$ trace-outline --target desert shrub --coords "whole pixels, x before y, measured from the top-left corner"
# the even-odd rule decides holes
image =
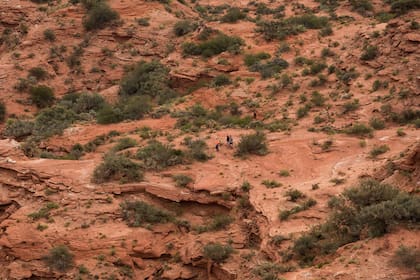
[[[410,108],[409,109],[405,109],[398,113],[388,112],[384,112],[384,114],[386,114],[390,113],[391,117],[392,120],[401,124],[415,123],[419,118],[420,120],[420,110],[414,110]]]
[[[104,124],[117,123],[123,120],[123,115],[120,109],[107,104],[102,107],[97,113],[97,122],[100,124]]]
[[[276,39],[281,40],[285,39],[288,35],[296,35],[305,31],[305,29],[320,29],[328,26],[329,25],[327,17],[318,17],[312,14],[304,14],[306,15],[291,17],[286,19],[275,21],[261,21],[256,24],[258,25],[257,32],[263,33],[265,40],[272,40]]]
[[[327,68],[327,65],[325,63],[321,62],[315,62],[311,64],[309,69],[309,73],[312,75],[318,74],[319,73],[326,68]]]
[[[58,246],[51,248],[48,255],[44,257],[44,260],[49,267],[53,269],[57,270],[61,272],[64,272],[70,269],[74,264],[73,258],[74,258],[69,249],[64,245],[58,245]]]
[[[40,81],[46,79],[48,75],[47,71],[40,67],[34,67],[28,70],[28,77],[32,77],[36,78],[37,81]]]
[[[53,135],[60,134],[62,133],[64,129],[71,125],[77,118],[76,114],[72,111],[64,108],[60,106],[55,106],[53,107],[44,109],[36,116],[33,128],[33,135],[41,137],[49,137]]]
[[[275,57],[277,58],[275,58],[264,63],[260,62],[255,64],[250,67],[250,71],[259,72],[261,75],[263,79],[269,78],[280,72],[280,71],[285,69],[289,66],[287,61],[281,58]]]
[[[32,213],[28,214],[28,217],[35,221],[41,219],[45,219],[50,220],[50,212],[51,210],[59,208],[58,204],[52,202],[48,202],[50,203],[47,203],[37,211]]]
[[[174,180],[177,187],[186,187],[192,183],[193,183],[194,180],[190,177],[186,175],[182,174],[172,175],[173,180]]]
[[[118,19],[119,17],[118,13],[111,8],[108,4],[102,1],[95,1],[95,3],[91,5],[88,9],[88,13],[83,23],[86,30],[102,29],[109,25],[112,22]]]
[[[369,123],[372,128],[376,130],[380,130],[385,128],[385,123],[382,119],[376,118],[375,117],[371,119]]]
[[[203,249],[203,253],[204,257],[205,257],[212,260],[216,262],[222,262],[228,258],[231,254],[233,252],[233,248],[229,245],[223,245],[219,243],[210,243],[206,245],[205,245]]]
[[[138,159],[142,160],[145,168],[150,169],[156,169],[158,170],[183,163],[184,161],[184,153],[180,150],[172,148],[169,144],[163,144],[155,140],[148,141],[148,145],[138,150],[136,156]]]
[[[124,201],[120,206],[122,213],[123,220],[131,227],[137,227],[144,226],[148,224],[166,223],[174,220],[174,217],[168,212],[164,210],[159,209],[154,206],[142,201]]]
[[[362,60],[366,60],[366,61],[375,59],[378,55],[379,54],[377,46],[367,45],[364,49],[363,53],[361,55],[360,59]]]
[[[391,0],[388,2],[391,2],[391,12],[399,14],[404,14],[410,11],[411,10],[418,9],[420,8],[420,4],[418,0]]]
[[[224,34],[219,34],[214,37],[208,40],[201,43],[197,44],[190,42],[184,43],[182,46],[184,55],[200,55],[204,57],[210,57],[221,53],[227,51],[237,53],[241,47],[244,43],[242,39],[238,37],[234,37],[228,36]]]
[[[212,84],[213,86],[218,87],[231,84],[231,81],[228,75],[224,74],[221,74],[213,78]]]
[[[106,102],[102,96],[96,93],[84,93],[80,94],[68,94],[61,100],[60,104],[67,107],[72,110],[77,114],[84,113],[90,113],[88,112],[93,111],[97,112],[104,107]]]
[[[120,94],[124,96],[141,95],[150,97],[155,100],[160,104],[161,104],[174,97],[176,93],[170,87],[169,69],[157,61],[147,62],[141,60],[134,68],[134,69],[124,76],[120,84],[121,88]]]
[[[392,261],[396,266],[414,269],[418,271],[420,271],[420,250],[414,247],[410,247],[402,245],[395,251]]]
[[[351,0],[349,1],[351,5],[353,10],[362,15],[365,15],[368,11],[372,11],[374,9],[370,0]]]
[[[81,144],[77,143],[78,144],[73,145],[71,149],[69,155],[68,153],[67,159],[71,159],[78,160],[82,155],[83,157],[84,152],[84,148]]]
[[[354,99],[353,101],[349,101],[343,104],[343,114],[346,114],[350,112],[356,111],[360,106],[359,101],[358,99]]]
[[[300,198],[302,198],[306,196],[300,191],[296,189],[291,189],[286,192],[285,196],[289,197],[289,200],[293,202],[295,202]]]
[[[45,39],[51,42],[55,41],[56,37],[54,31],[50,29],[45,29],[43,33]]]
[[[54,95],[53,91],[50,87],[42,85],[40,86],[32,87],[30,90],[31,99],[34,104],[39,108],[43,108],[52,105],[54,101]]]
[[[120,151],[128,148],[133,147],[137,145],[137,141],[133,139],[128,137],[124,137],[124,138],[119,139],[117,143],[112,149],[114,151]]]
[[[262,183],[264,185],[268,188],[276,188],[281,186],[282,184],[274,180],[263,180]]]
[[[373,148],[370,152],[370,156],[373,158],[377,157],[379,155],[387,152],[388,150],[389,152],[389,147],[386,145],[379,145],[381,146],[377,146]]]
[[[283,273],[288,272],[293,270],[293,268],[288,266],[284,266],[270,262],[263,262],[253,269],[253,274],[254,274],[259,277],[263,280],[278,280],[277,274],[279,273]]]
[[[4,122],[6,114],[6,106],[4,102],[0,102],[0,122]]]
[[[343,70],[336,68],[335,71],[337,78],[345,84],[347,85],[349,84],[351,80],[353,80],[359,76],[359,75],[354,68],[352,68],[348,70]]]
[[[183,20],[178,22],[174,25],[174,26],[173,30],[175,34],[175,35],[179,37],[187,34],[193,31],[197,28],[197,24],[196,23],[189,20]]]
[[[266,137],[264,133],[260,132],[256,132],[256,133],[243,136],[241,136],[240,141],[239,141],[235,155],[240,156],[245,156],[249,154],[260,155],[260,156],[268,154],[268,150],[266,142]]]
[[[246,14],[236,7],[232,7],[230,8],[229,8],[226,14],[221,18],[221,22],[228,23],[234,23],[245,18],[246,16]]]
[[[368,136],[368,137],[372,136],[373,130],[372,128],[362,123],[357,123],[345,129],[345,133],[351,135],[360,136],[364,137]]]
[[[210,157],[206,152],[207,146],[206,142],[202,140],[196,140],[189,142],[187,145],[189,149],[188,151],[188,155],[193,159],[194,159],[198,161],[206,161],[211,158]]]
[[[329,36],[333,34],[333,30],[331,26],[327,26],[322,28],[321,28],[319,32],[319,35],[323,37]]]
[[[281,221],[286,220],[292,215],[308,209],[312,207],[317,204],[316,200],[312,199],[313,198],[309,198],[304,201],[300,205],[296,206],[289,210],[284,210],[280,211],[279,216],[279,218]]]
[[[325,223],[314,228],[308,233],[296,240],[293,250],[297,258],[309,263],[314,259],[316,255],[332,253],[339,247],[345,244],[359,240],[365,237],[367,232],[371,237],[381,236],[390,230],[391,226],[398,223],[400,225],[418,222],[418,218],[420,213],[420,198],[370,179],[366,181],[362,179],[360,186],[347,189],[339,198],[340,202],[331,204],[334,210]]]
[[[149,113],[152,109],[152,101],[149,96],[145,96],[139,95],[141,96],[133,96],[121,98],[117,105],[116,104],[116,109],[119,109],[122,114],[122,118],[125,119],[135,120],[143,118],[145,114]]]
[[[246,66],[250,67],[258,63],[262,60],[267,59],[268,59],[272,56],[270,54],[263,52],[258,52],[260,53],[250,54],[246,54],[244,58],[244,62]]]
[[[34,125],[33,121],[16,119],[8,119],[6,123],[6,126],[3,133],[5,136],[17,138],[18,139],[31,135],[33,131],[33,127]]]
[[[310,111],[311,107],[309,104],[305,104],[304,106],[299,107],[296,113],[297,118],[300,119],[308,115],[309,111]]]
[[[137,18],[137,23],[141,26],[148,26],[150,25],[149,20],[151,19],[147,18],[139,18],[138,20]]]
[[[326,98],[321,94],[317,91],[313,91],[315,92],[312,92],[311,99],[310,98],[311,103],[315,106],[321,107],[325,104]]]
[[[102,183],[107,182],[113,180],[119,180],[123,183],[131,182],[136,181],[141,181],[143,178],[143,174],[140,169],[140,166],[132,161],[128,158],[122,155],[110,154],[105,155],[104,160],[100,165],[95,168],[93,175],[92,181],[95,183]]]

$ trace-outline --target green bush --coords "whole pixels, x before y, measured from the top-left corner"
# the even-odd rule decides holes
[[[263,79],[269,78],[274,76],[274,75],[279,73],[282,70],[286,69],[289,65],[287,61],[281,58],[277,57],[273,59],[264,63],[259,62],[249,67],[250,71],[259,72],[261,75]]]
[[[144,226],[148,224],[166,223],[174,220],[174,217],[168,212],[164,210],[159,209],[152,205],[146,203],[142,201],[124,201],[120,206],[122,213],[123,220],[131,227],[137,227]]]
[[[80,94],[75,93],[71,94],[66,94],[60,102],[60,104],[63,106],[73,111],[77,114],[86,113],[93,111],[97,112],[105,106],[106,102],[102,96],[96,93],[82,93]]]
[[[219,87],[231,84],[231,81],[228,75],[224,74],[221,74],[213,78],[212,85],[216,87]]]
[[[111,154],[105,155],[104,160],[100,165],[95,168],[93,175],[92,181],[95,183],[102,183],[107,182],[113,180],[119,180],[123,183],[138,181],[141,181],[143,178],[143,174],[140,169],[140,166],[132,161],[128,158],[122,155]]]
[[[418,0],[391,0],[388,2],[391,2],[391,12],[399,14],[404,14],[412,10],[420,8],[420,4]]]
[[[43,33],[45,39],[51,42],[55,41],[56,39],[56,37],[54,31],[50,29],[45,29]]]
[[[403,267],[420,271],[420,250],[414,247],[409,247],[402,245],[395,251],[395,253],[392,260],[394,264],[400,267]]]
[[[88,12],[87,16],[84,21],[84,27],[88,30],[102,29],[106,27],[111,23],[119,18],[118,13],[111,8],[109,6],[107,3],[100,1],[96,1],[89,9],[88,7]]]
[[[131,138],[127,137],[119,139],[117,144],[111,149],[114,151],[119,151],[136,146],[137,145],[137,141]]]
[[[375,117],[371,119],[369,123],[371,127],[375,129],[376,130],[381,130],[385,128],[385,123],[382,119],[376,118]]]
[[[6,107],[5,103],[1,102],[0,103],[0,122],[4,122],[6,114]]]
[[[317,255],[328,254],[334,252],[339,247],[348,243],[356,241],[366,237],[366,232],[372,237],[381,236],[390,230],[391,226],[395,224],[403,225],[409,223],[418,223],[418,218],[420,214],[420,198],[414,195],[409,194],[394,188],[388,185],[384,185],[374,180],[360,181],[360,186],[347,189],[339,198],[340,202],[331,204],[334,210],[325,223],[314,228],[308,233],[296,240],[293,250],[297,258],[310,263]]]
[[[48,255],[44,257],[44,259],[47,265],[51,268],[57,270],[61,272],[64,272],[70,269],[74,264],[73,258],[74,258],[69,249],[64,245],[58,245],[58,246],[51,248]]]
[[[148,142],[148,145],[138,150],[136,156],[138,159],[142,160],[145,168],[150,169],[154,169],[158,170],[183,163],[184,161],[184,154],[181,150],[173,149],[170,145],[166,144],[161,144],[163,143],[153,140]]]
[[[285,196],[289,197],[289,200],[293,202],[295,202],[300,198],[302,198],[306,196],[300,191],[296,189],[291,189],[286,192]]]
[[[369,0],[351,0],[349,1],[351,5],[353,10],[362,15],[367,15],[365,14],[369,11],[373,11],[373,7],[371,1]]]
[[[246,16],[246,14],[236,7],[232,7],[230,8],[229,8],[226,14],[221,18],[221,22],[228,23],[235,23],[239,20],[241,20],[245,18]]]
[[[293,268],[288,266],[284,266],[270,262],[263,262],[253,269],[253,274],[260,277],[263,280],[278,280],[277,274],[282,273],[288,272],[293,270]]]
[[[47,107],[52,105],[54,101],[55,100],[53,91],[50,87],[42,85],[40,86],[32,87],[30,90],[31,99],[34,104],[39,108],[42,108]]]
[[[184,43],[182,46],[184,55],[200,55],[204,57],[210,57],[221,53],[227,51],[235,53],[239,52],[240,48],[244,43],[242,39],[238,37],[234,37],[228,36],[224,34],[218,34],[213,38],[201,43],[197,44],[190,42]]]
[[[310,111],[311,107],[309,104],[305,104],[304,106],[299,107],[296,113],[297,118],[300,119],[308,115],[309,111]]]
[[[175,34],[175,35],[179,37],[187,34],[193,31],[197,28],[197,24],[196,23],[189,20],[183,20],[178,22],[174,25],[174,26],[173,30]]]
[[[356,99],[352,101],[349,101],[343,104],[343,114],[347,114],[347,113],[355,111],[360,107],[359,101],[360,100]]]
[[[389,152],[389,147],[386,145],[379,145],[381,146],[376,146],[370,151],[370,155],[372,158],[376,158],[379,155],[387,152],[388,150]]]
[[[258,52],[260,53],[252,54],[246,54],[244,58],[244,62],[246,66],[250,67],[259,63],[261,60],[268,59],[272,56],[271,55],[267,53],[263,52]]]
[[[37,81],[40,81],[45,79],[49,76],[48,75],[47,71],[40,67],[34,67],[30,69],[29,69],[28,73],[28,77],[32,77],[36,78]]]
[[[186,175],[182,174],[172,175],[173,180],[174,180],[177,187],[182,187],[184,188],[191,184],[194,180],[190,177]]]
[[[375,59],[378,55],[379,54],[377,46],[367,45],[364,49],[363,53],[361,55],[360,59],[366,61]]]
[[[329,26],[328,19],[327,17],[318,17],[312,14],[305,14],[305,15],[293,17],[277,21],[261,21],[256,24],[258,25],[257,32],[263,33],[265,40],[275,40],[273,39],[283,40],[290,35],[296,35],[305,31],[305,29],[319,29],[324,28]]]
[[[5,136],[17,138],[18,139],[31,135],[33,131],[34,124],[32,121],[16,119],[8,119],[6,123],[6,125],[5,129],[3,133]]]
[[[311,103],[315,106],[321,107],[325,104],[326,98],[321,94],[317,91],[313,91],[315,92],[312,92],[311,99],[310,98]]]
[[[373,132],[373,129],[370,127],[362,123],[357,123],[353,125],[346,129],[345,128],[345,133],[350,135],[361,136],[365,136],[371,137]]]
[[[169,69],[157,61],[147,62],[141,61],[134,67],[135,68],[123,77],[120,84],[121,88],[120,94],[124,96],[131,96],[133,95],[148,96],[161,104],[176,96],[175,95],[175,91],[171,89],[170,84]]]
[[[196,140],[189,142],[187,145],[189,149],[188,153],[191,158],[195,159],[195,160],[203,162],[208,160],[210,157],[206,152],[207,146],[206,142],[202,140]]]
[[[223,245],[219,243],[210,243],[206,245],[205,245],[203,249],[203,253],[204,257],[205,257],[212,260],[216,262],[222,262],[227,259],[228,259],[232,252],[233,252],[233,248],[229,245]]]
[[[123,115],[119,108],[115,108],[110,105],[104,105],[97,113],[97,122],[100,124],[104,124],[117,123],[123,120]]]
[[[282,184],[274,180],[263,180],[262,183],[264,185],[268,188],[276,188],[282,186]]]
[[[268,150],[266,142],[266,137],[264,133],[260,132],[256,132],[256,133],[243,136],[241,136],[240,140],[237,147],[235,155],[240,156],[245,156],[249,154],[260,155],[260,156],[268,154]]]
[[[53,135],[60,134],[62,133],[64,129],[71,125],[77,118],[74,112],[66,109],[60,106],[52,106],[54,107],[44,109],[36,116],[33,128],[33,135],[41,137],[49,137]]]

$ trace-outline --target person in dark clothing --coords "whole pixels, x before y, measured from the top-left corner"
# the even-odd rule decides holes
[[[215,148],[218,153],[220,144],[221,143],[217,143],[215,147]]]
[[[255,119],[257,118],[257,114],[255,110],[253,113],[254,120]]]
[[[229,136],[229,143],[228,143],[231,148],[233,148],[233,140],[232,136]]]
[[[226,140],[226,141],[229,146],[230,142],[230,137],[231,136],[227,135]]]

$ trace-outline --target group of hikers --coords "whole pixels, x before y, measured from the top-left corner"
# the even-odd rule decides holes
[[[233,137],[231,135],[227,135],[226,138],[226,142],[229,148],[233,149]],[[221,149],[220,148],[222,145],[221,141],[220,141],[216,144],[215,148],[217,152]]]
[[[226,138],[227,146],[232,149],[233,149],[233,137],[231,135],[227,135]],[[220,148],[222,145],[221,141],[219,140],[215,147],[215,149],[218,153],[220,149]],[[257,118],[257,114],[256,111],[253,111],[253,118],[255,119]]]

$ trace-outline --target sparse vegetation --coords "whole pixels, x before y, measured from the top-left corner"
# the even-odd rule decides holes
[[[47,30],[44,30],[43,35],[44,33],[44,38],[49,41],[52,42],[56,40],[56,36],[53,30],[49,29],[45,29]]]
[[[122,213],[123,218],[130,227],[136,227],[145,226],[148,224],[166,223],[169,222],[174,221],[174,217],[168,212],[164,210],[159,209],[154,206],[142,201],[124,201],[120,206]]]
[[[362,180],[358,187],[353,187],[346,190],[338,197],[339,202],[330,205],[335,209],[326,222],[316,227],[296,240],[292,250],[296,258],[306,263],[312,263],[318,254],[329,254],[335,251],[339,247],[345,244],[359,240],[365,237],[367,232],[371,237],[381,236],[390,230],[392,225],[397,223],[401,225],[412,222],[415,223],[419,214],[420,204],[420,198],[401,191],[389,185],[380,183],[374,180]]]
[[[389,152],[389,148],[388,146],[384,144],[385,145],[376,146],[370,151],[370,155],[372,158],[376,158],[379,155],[387,152],[388,150]]]
[[[108,26],[113,22],[119,18],[118,13],[109,6],[106,2],[102,1],[96,1],[84,0],[83,3],[85,7],[88,11],[87,15],[83,23],[85,28],[89,31],[89,30],[102,29]]]
[[[122,155],[118,155],[112,153],[105,155],[104,160],[100,165],[95,168],[93,175],[93,182],[98,183],[102,183],[107,182],[113,180],[119,180],[123,183],[131,182],[136,181],[141,181],[143,178],[143,174],[140,169],[140,166],[132,161],[128,158]]]
[[[237,149],[235,154],[239,156],[245,156],[251,154],[258,155],[263,156],[261,155],[265,155],[269,152],[267,147],[265,134],[261,132],[256,132],[256,133],[243,136],[241,138],[238,144]]]
[[[397,265],[397,266],[415,270],[419,272],[420,272],[420,251],[418,248],[401,245],[395,252],[395,253],[392,260],[393,264]]]
[[[183,20],[178,22],[174,25],[174,26],[173,30],[175,34],[175,35],[179,37],[187,34],[193,31],[197,28],[197,24],[196,23],[189,20]]]
[[[73,258],[74,258],[67,246],[63,245],[58,245],[58,246],[51,248],[48,255],[44,257],[44,259],[47,265],[51,268],[57,270],[61,272],[64,272],[70,269],[74,264]]]
[[[233,248],[229,245],[223,245],[219,243],[210,243],[206,245],[205,245],[203,249],[203,255],[207,258],[212,260],[215,262],[222,262],[229,258],[233,251]]]
[[[155,169],[159,170],[162,169],[179,164],[181,164],[184,160],[184,153],[180,150],[172,148],[169,144],[162,144],[161,142],[154,140],[148,141],[148,145],[138,150],[136,156],[138,159],[142,160],[145,168],[150,169]]]
[[[184,188],[191,184],[194,180],[189,176],[182,174],[172,175],[173,180],[174,180],[177,187],[184,187]]]
[[[235,23],[239,20],[241,20],[245,18],[246,16],[246,14],[236,7],[232,7],[230,8],[229,8],[226,14],[221,18],[221,22],[228,23]]]
[[[367,45],[364,49],[364,50],[360,58],[362,59],[360,60],[364,60],[366,61],[375,59],[378,55],[379,54],[377,46]]]
[[[32,87],[30,90],[31,98],[32,102],[39,108],[42,108],[47,107],[52,105],[54,101],[54,95],[53,91],[50,87],[41,85],[41,86]]]
[[[210,57],[221,53],[227,51],[237,53],[242,45],[244,44],[242,39],[238,37],[234,37],[228,36],[224,34],[219,34],[214,37],[204,42],[197,44],[190,42],[184,43],[182,47],[184,55],[200,55],[204,57]]]

